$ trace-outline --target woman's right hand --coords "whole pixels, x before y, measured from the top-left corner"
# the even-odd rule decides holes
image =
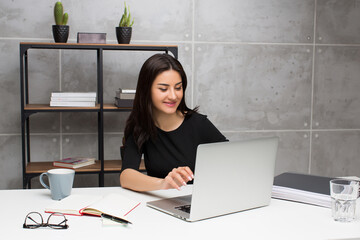
[[[187,182],[191,181],[195,178],[194,177],[193,173],[189,167],[177,167],[179,168],[174,168],[162,181],[162,185],[161,189],[174,189],[180,190],[181,185],[182,186],[186,186]]]

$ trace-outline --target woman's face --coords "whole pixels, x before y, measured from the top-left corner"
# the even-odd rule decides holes
[[[151,90],[151,95],[154,113],[174,114],[176,111],[183,97],[182,79],[180,75],[177,71],[171,70],[167,70],[158,75],[155,79],[152,85]]]

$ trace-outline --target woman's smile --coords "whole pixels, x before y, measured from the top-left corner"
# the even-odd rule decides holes
[[[171,107],[173,107],[177,106],[176,103],[177,102],[164,102],[166,106]]]

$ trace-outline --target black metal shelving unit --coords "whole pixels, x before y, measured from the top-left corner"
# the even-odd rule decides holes
[[[98,115],[98,159],[95,165],[76,169],[76,174],[93,173],[99,175],[99,186],[104,186],[104,173],[110,173],[119,172],[121,167],[120,160],[104,160],[104,112],[122,112],[131,111],[131,108],[118,108],[111,104],[105,104],[103,101],[103,52],[108,50],[123,51],[153,51],[171,53],[176,58],[178,58],[178,47],[175,45],[145,45],[123,44],[89,44],[67,43],[52,43],[30,42],[20,42],[20,79],[21,113],[22,154],[23,188],[31,188],[31,179],[36,176],[52,168],[52,162],[32,162],[30,158],[30,115],[43,112],[96,112]],[[49,104],[33,104],[29,103],[28,54],[28,49],[46,49],[79,50],[94,50],[97,54],[97,103],[95,107],[50,107]],[[110,163],[107,168],[106,163]]]

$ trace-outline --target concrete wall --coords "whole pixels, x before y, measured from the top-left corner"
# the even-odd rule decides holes
[[[179,59],[183,64],[190,80],[186,97],[190,106],[200,106],[200,110],[231,140],[262,136],[280,136],[280,142],[276,173],[291,171],[329,176],[355,175],[360,176],[360,78],[360,0],[152,0],[126,0],[135,19],[132,44],[175,44],[179,46]],[[53,6],[56,1],[42,0],[9,0],[0,2],[0,162],[0,189],[22,188],[21,165],[19,71],[19,42],[30,41],[52,42]],[[78,155],[97,156],[97,115],[93,113],[42,113],[31,116],[31,156],[34,161],[51,161],[64,157]],[[29,50],[30,99],[31,103],[48,103],[52,90],[92,91],[96,90],[96,53],[91,51],[47,50]],[[76,42],[76,32],[107,32],[107,43],[116,43],[115,28],[119,21],[123,6],[123,1],[73,0],[63,0],[64,8],[69,14],[70,36],[69,42]],[[135,88],[138,72],[144,60],[154,53],[145,52],[120,52],[113,51],[104,53],[104,101],[111,102],[118,87]],[[124,124],[128,114],[105,113],[105,159],[118,159]],[[77,175],[75,186],[96,186],[99,180],[93,175]],[[118,174],[108,174],[105,180],[105,186],[118,185]],[[36,177],[33,181],[34,188],[40,186]]]

